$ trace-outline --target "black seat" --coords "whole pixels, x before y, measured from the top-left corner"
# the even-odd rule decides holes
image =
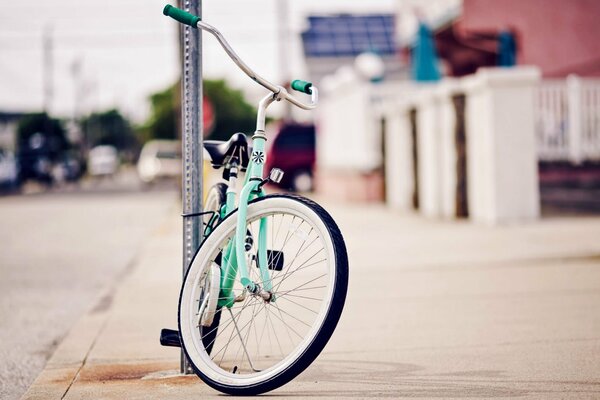
[[[218,168],[222,167],[225,164],[234,156],[238,157],[238,161],[243,169],[247,168],[249,161],[248,141],[246,135],[242,133],[236,133],[227,141],[218,141],[212,140],[204,141],[204,147],[209,156],[213,167]]]

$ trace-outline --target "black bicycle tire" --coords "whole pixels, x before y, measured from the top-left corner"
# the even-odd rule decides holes
[[[275,194],[252,200],[250,204],[278,197],[288,198],[302,203],[312,209],[323,222],[327,228],[331,238],[335,255],[336,278],[334,284],[332,301],[326,317],[314,339],[302,354],[287,368],[267,381],[247,386],[232,386],[222,384],[211,379],[204,374],[190,361],[190,365],[196,374],[210,387],[224,393],[237,396],[246,396],[262,394],[273,390],[285,385],[301,373],[316,359],[330,339],[338,323],[342,313],[347,293],[349,272],[347,252],[344,240],[338,226],[328,212],[315,202],[302,196],[287,194]],[[178,324],[181,332],[181,324],[180,313],[183,290],[183,285],[179,296],[178,319]],[[184,343],[182,341],[182,348],[189,360],[190,358]],[[230,218],[236,215],[237,209],[226,217]],[[184,280],[188,278],[189,270]]]

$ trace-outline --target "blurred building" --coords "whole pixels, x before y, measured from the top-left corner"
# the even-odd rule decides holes
[[[536,218],[540,213],[540,198],[544,201],[544,184],[550,180],[562,186],[585,180],[585,185],[600,185],[600,78],[600,27],[595,21],[600,14],[600,2],[592,0],[563,1],[559,0],[404,0],[399,3],[395,29],[399,60],[409,61],[419,22],[425,22],[431,29],[444,78],[441,82],[423,84],[406,79],[388,80],[375,84],[362,79],[356,69],[327,76],[323,85],[323,103],[319,110],[317,141],[317,190],[344,200],[385,201],[397,208],[416,209],[431,217],[459,218],[468,217],[478,221],[497,222]]]
[[[309,27],[302,35],[304,54],[310,78],[314,82],[320,82],[325,76],[335,73],[340,67],[353,65],[357,56],[364,53],[376,53],[384,63],[386,79],[399,79],[407,77],[406,67],[401,61],[397,53],[398,47],[396,43],[395,24],[395,16],[391,14],[340,14],[338,15],[316,16],[308,16]]]
[[[572,73],[581,76],[600,76],[600,29],[598,18],[600,14],[600,2],[595,0],[461,0],[435,0],[431,2],[413,3],[412,8],[402,7],[398,15],[399,25],[405,24],[403,44],[410,45],[415,26],[414,21],[418,14],[430,24],[435,33],[436,45],[448,76],[463,76],[474,73],[481,67],[498,65],[499,39],[504,32],[514,36],[517,48],[517,64],[538,66],[544,77],[565,77]]]

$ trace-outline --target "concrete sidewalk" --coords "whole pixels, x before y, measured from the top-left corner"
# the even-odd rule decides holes
[[[346,237],[350,259],[350,286],[345,311],[332,339],[318,360],[294,381],[270,394],[275,397],[388,398],[410,397],[429,398],[600,398],[600,219],[551,219],[529,224],[491,228],[464,223],[434,222],[412,215],[397,214],[378,206],[355,206],[327,205]],[[129,274],[75,325],[23,399],[185,399],[222,397],[194,376],[178,376],[179,349],[161,347],[157,341],[161,327],[176,327],[181,261],[181,220],[172,214],[146,242]]]

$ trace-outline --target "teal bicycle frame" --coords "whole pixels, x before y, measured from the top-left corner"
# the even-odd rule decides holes
[[[246,221],[248,204],[251,200],[265,195],[262,185],[264,181],[263,177],[266,160],[266,145],[265,122],[266,110],[270,104],[281,99],[281,94],[271,93],[260,102],[257,119],[257,129],[252,138],[253,148],[242,189],[239,196],[239,202],[237,206],[237,222],[235,240],[231,241],[223,251],[222,260],[221,286],[218,307],[231,307],[236,300],[232,289],[239,272],[241,284],[247,290],[253,293],[260,291],[264,293],[270,293],[272,289],[270,273],[268,268],[267,249],[267,219],[263,217],[260,221],[258,239],[258,262],[262,287],[250,279],[245,253],[245,242],[247,231]],[[230,183],[227,193],[225,208],[222,212],[226,216],[235,210],[236,191],[234,178]]]
[[[295,80],[290,84],[293,89],[311,96],[311,104],[306,104],[292,97],[283,86],[275,85],[254,72],[248,65],[243,62],[216,28],[204,22],[198,17],[167,4],[162,13],[184,24],[211,33],[218,41],[228,55],[251,79],[269,90],[270,94],[263,98],[259,104],[257,119],[257,128],[252,138],[253,142],[253,152],[250,158],[243,187],[240,193],[237,208],[237,222],[235,238],[222,250],[222,263],[224,267],[221,272],[221,280],[218,307],[231,307],[235,301],[233,287],[239,272],[241,282],[244,289],[254,294],[260,295],[267,301],[274,301],[267,257],[267,218],[262,218],[260,222],[258,240],[258,263],[261,281],[260,285],[250,279],[245,254],[245,241],[247,230],[246,221],[248,204],[252,199],[265,196],[262,186],[266,182],[263,178],[263,171],[266,160],[265,146],[266,142],[265,128],[266,110],[273,102],[284,100],[304,110],[310,110],[315,109],[318,101],[318,91],[310,82]],[[236,209],[236,191],[235,184],[238,177],[234,176],[229,185],[222,217],[231,213]]]

